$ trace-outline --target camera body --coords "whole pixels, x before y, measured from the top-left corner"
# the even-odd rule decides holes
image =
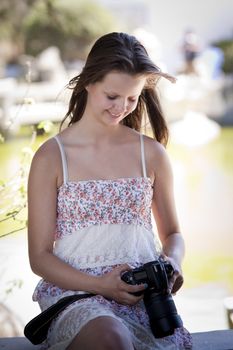
[[[121,277],[123,281],[131,285],[146,284],[148,285],[147,289],[143,292],[134,293],[134,295],[144,295],[143,299],[149,319],[152,332],[156,338],[164,337],[173,334],[175,329],[183,325],[181,318],[178,314],[171,293],[168,292],[168,282],[174,273],[174,269],[170,263],[160,258],[158,260],[152,261],[145,264],[138,268],[125,272]]]

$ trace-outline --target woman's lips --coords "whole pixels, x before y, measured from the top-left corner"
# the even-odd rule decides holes
[[[122,112],[121,114],[114,114],[110,112],[109,112],[112,117],[118,119],[116,118],[120,118],[122,116]]]

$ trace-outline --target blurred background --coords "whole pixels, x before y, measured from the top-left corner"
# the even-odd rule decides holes
[[[192,332],[231,328],[233,321],[233,145],[233,26],[232,22],[233,2],[229,0],[214,2],[210,0],[190,2],[183,0],[176,2],[165,0],[79,0],[1,0],[0,5],[0,221],[0,336],[21,335],[25,324],[39,312],[39,307],[30,299],[38,279],[30,270],[27,254],[26,218],[26,196],[27,176],[32,156],[41,143],[58,132],[59,124],[66,112],[70,92],[66,87],[70,78],[79,74],[88,52],[93,43],[100,35],[113,31],[125,31],[135,35],[144,44],[152,58],[161,68],[177,77],[177,84],[160,80],[158,87],[170,131],[168,150],[174,171],[176,203],[183,233],[186,243],[186,255],[184,263],[185,284],[175,297],[175,302],[187,328]],[[142,131],[150,133],[146,123]]]

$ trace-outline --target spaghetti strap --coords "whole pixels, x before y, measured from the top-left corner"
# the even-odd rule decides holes
[[[68,172],[67,161],[65,153],[64,147],[61,141],[60,140],[60,139],[57,135],[55,136],[54,137],[58,144],[60,150],[62,162],[63,176],[63,182],[66,184],[68,181]]]
[[[140,133],[140,137],[141,153],[141,159],[142,165],[143,177],[147,178],[145,177],[147,177],[146,167],[145,154],[144,145],[144,141],[143,134]]]

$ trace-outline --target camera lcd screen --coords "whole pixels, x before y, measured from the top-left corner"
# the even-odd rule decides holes
[[[141,272],[136,272],[135,274],[135,278],[138,280],[145,279],[147,276],[145,272],[143,271]]]

